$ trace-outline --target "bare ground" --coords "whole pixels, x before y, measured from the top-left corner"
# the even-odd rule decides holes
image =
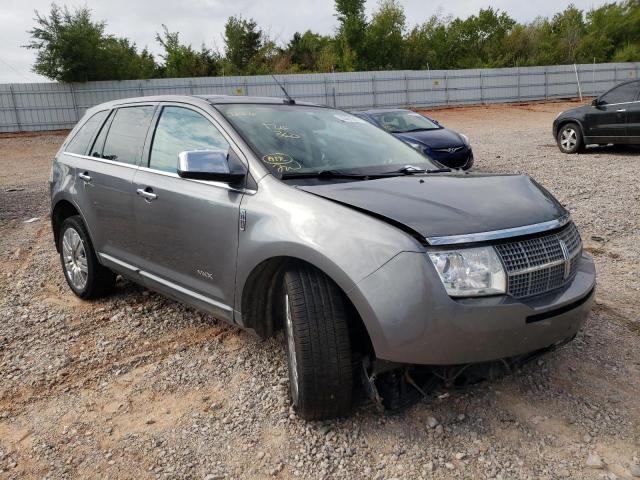
[[[459,391],[440,392],[398,416],[382,416],[364,401],[348,419],[312,424],[295,418],[286,401],[286,371],[282,336],[261,343],[246,333],[124,281],[113,298],[87,303],[74,298],[64,281],[49,229],[46,183],[52,158],[64,137],[59,134],[0,136],[0,478],[324,478],[624,478],[640,472],[640,406],[640,270],[640,191],[638,177],[639,151],[605,146],[576,157],[559,154],[549,131],[555,114],[575,104],[544,103],[518,106],[470,107],[430,112],[447,126],[469,135],[474,146],[478,171],[529,173],[553,193],[572,211],[586,246],[596,260],[599,278],[596,306],[576,341],[513,374]]]

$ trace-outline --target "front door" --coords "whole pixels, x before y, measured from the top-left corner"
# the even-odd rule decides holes
[[[136,262],[150,287],[207,310],[220,318],[231,321],[234,290],[239,227],[239,209],[243,192],[221,183],[182,179],[177,175],[178,155],[181,151],[218,149],[228,153],[231,146],[206,112],[176,105],[164,105],[160,114],[149,151],[148,167],[139,168],[134,179],[134,189],[138,197],[135,202],[138,245]]]
[[[636,82],[637,91],[636,100],[627,106],[627,134],[629,138],[629,144],[640,145],[640,82]]]
[[[615,105],[599,105],[592,107],[592,110],[585,117],[586,136],[594,143],[620,143],[626,135],[626,111]]]
[[[589,141],[596,143],[627,143],[627,109],[629,104],[634,101],[637,92],[637,88],[634,83],[624,83],[610,90],[599,98],[598,105],[592,106],[590,111],[585,117],[585,136],[589,137]]]

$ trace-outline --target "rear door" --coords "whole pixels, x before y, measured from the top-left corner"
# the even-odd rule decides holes
[[[640,81],[635,83],[637,92],[636,94],[635,101],[627,106],[627,134],[629,138],[629,143],[633,144],[640,145]]]
[[[244,190],[232,188],[222,183],[182,179],[177,175],[178,155],[181,151],[198,150],[221,150],[237,158],[229,139],[208,113],[200,109],[182,104],[165,104],[160,112],[150,146],[148,158],[135,175],[134,191],[140,192],[135,199],[135,212],[137,219],[137,253],[136,264],[140,266],[142,275],[150,287],[209,311],[219,318],[231,321],[239,230],[239,217],[240,203]]]
[[[599,98],[599,105],[591,107],[591,111],[585,115],[585,124],[586,136],[594,143],[628,143],[627,130],[627,111],[629,104],[635,100],[637,89],[633,83],[624,83],[610,90]]]
[[[132,188],[134,174],[140,163],[145,140],[155,109],[155,104],[118,107],[112,112],[109,120],[103,125],[83,163],[82,169],[78,171],[78,177],[82,180],[84,193],[84,211],[87,222],[91,225],[91,231],[94,248],[104,263],[123,266],[122,262],[130,265],[136,240],[133,204],[135,194]]]

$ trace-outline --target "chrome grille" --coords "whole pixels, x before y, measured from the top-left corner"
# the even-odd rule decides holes
[[[582,250],[582,244],[579,233],[572,221],[558,232],[528,239],[496,245],[496,249],[501,257],[506,270],[508,280],[507,293],[515,297],[524,297],[540,294],[562,286],[574,275],[577,269],[579,256]]]

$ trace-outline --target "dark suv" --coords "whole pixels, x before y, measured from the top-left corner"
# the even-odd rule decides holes
[[[614,144],[640,145],[640,80],[634,80],[620,84],[593,100],[592,104],[578,107],[560,113],[553,122],[553,135],[557,142],[558,146],[563,153],[578,153],[583,151],[586,145],[593,144],[605,145]]]

